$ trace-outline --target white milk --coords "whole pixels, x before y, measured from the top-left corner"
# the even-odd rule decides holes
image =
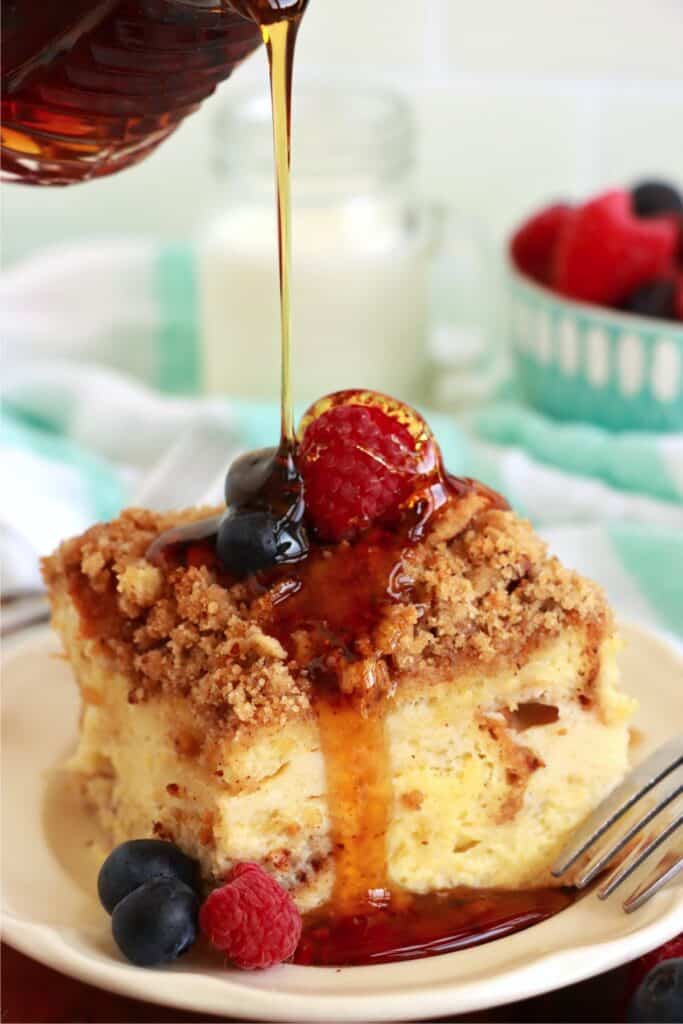
[[[296,400],[308,402],[330,391],[354,386],[380,389],[405,398],[418,398],[423,391],[427,294],[427,260],[424,233],[417,229],[408,232],[396,219],[395,211],[375,202],[359,201],[337,206],[296,206],[294,216],[292,300],[293,306],[293,378]],[[279,393],[279,307],[275,216],[270,204],[235,206],[214,221],[204,239],[200,256],[201,306],[206,391],[272,401]]]
[[[405,103],[392,93],[317,83],[295,88],[293,119],[293,264],[292,297],[293,384],[296,401],[307,402],[331,390],[349,387],[377,388],[407,399],[418,398],[424,391],[428,264],[426,240],[412,190],[415,142],[412,115]],[[269,101],[263,94],[232,94],[218,124],[216,164],[224,183],[222,202],[203,233],[200,246],[201,300],[206,390],[214,393],[273,400],[279,395],[280,341],[274,177]]]

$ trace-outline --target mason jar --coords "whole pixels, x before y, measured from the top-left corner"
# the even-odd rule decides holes
[[[293,104],[292,177],[293,222],[292,361],[295,400],[305,403],[340,387],[368,387],[414,401],[423,397],[425,382],[430,230],[415,193],[415,132],[412,111],[404,99],[390,91],[308,82],[295,85]],[[279,307],[276,210],[269,96],[251,91],[231,94],[216,120],[214,143],[215,170],[220,179],[219,200],[206,224],[199,245],[201,319],[205,391],[241,397],[274,400],[279,396]]]

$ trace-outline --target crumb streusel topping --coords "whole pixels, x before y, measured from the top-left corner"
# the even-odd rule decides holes
[[[184,697],[206,735],[235,733],[259,726],[274,726],[311,712],[314,682],[311,663],[321,660],[320,633],[329,631],[327,622],[306,617],[293,628],[278,629],[278,609],[286,607],[288,588],[301,594],[320,583],[338,560],[349,567],[345,578],[361,581],[376,557],[372,535],[362,543],[319,550],[315,560],[257,580],[233,581],[220,576],[210,556],[159,567],[144,558],[150,544],[160,532],[216,512],[198,508],[166,515],[131,508],[110,524],[99,524],[65,543],[43,563],[44,576],[54,597],[67,588],[79,611],[82,631],[130,677],[130,701],[135,702],[163,693]],[[378,602],[376,589],[369,598],[374,613],[365,632],[332,646],[324,657],[341,690],[377,696],[400,690],[402,679],[418,666],[425,681],[446,668],[520,663],[535,645],[573,623],[586,623],[589,637],[582,680],[584,699],[588,703],[600,638],[612,622],[601,590],[551,557],[529,523],[510,512],[491,507],[485,496],[475,491],[452,501],[438,514],[423,540],[396,549],[390,571],[393,597]]]

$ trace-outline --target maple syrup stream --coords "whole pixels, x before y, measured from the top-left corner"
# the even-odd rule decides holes
[[[268,54],[273,114],[273,133],[277,191],[279,280],[281,336],[281,445],[290,450],[294,447],[293,401],[291,381],[291,187],[291,86],[294,49],[299,20],[288,20],[261,27]]]
[[[341,685],[344,671],[358,661],[358,639],[371,640],[373,629],[388,603],[402,598],[394,589],[404,548],[420,539],[430,517],[441,503],[479,485],[446,477],[439,463],[435,468],[426,511],[416,506],[413,530],[377,531],[347,550],[337,549],[331,559],[313,548],[302,562],[281,568],[283,600],[273,609],[272,629],[292,656],[291,637],[301,622],[319,628],[321,642],[309,669],[325,767],[334,872],[332,899],[304,918],[304,931],[294,959],[301,964],[347,965],[419,958],[490,940],[534,923],[565,907],[572,900],[566,891],[549,889],[515,893],[466,890],[414,895],[389,882],[386,857],[386,838],[394,802],[385,721],[388,699],[360,702]],[[281,438],[275,471],[264,488],[280,488],[289,468],[289,476],[296,472],[291,379],[291,211],[290,190],[291,88],[294,50],[300,19],[309,0],[232,0],[232,5],[258,23],[269,55],[277,200],[281,339]],[[178,540],[204,536],[210,531],[201,524],[180,529]],[[492,504],[501,499],[490,491]]]
[[[335,864],[335,880],[331,905],[326,909],[337,919],[349,913],[362,913],[367,907],[368,889],[383,896],[387,892],[385,842],[391,796],[388,754],[384,737],[384,717],[382,713],[362,716],[354,702],[339,700],[339,688],[317,686],[315,704],[326,768],[326,776]],[[276,184],[277,188],[281,347],[281,453],[292,450],[295,443],[291,378],[291,95],[294,50],[301,11],[296,18],[260,25],[268,55],[271,91]],[[350,759],[351,743],[358,753]]]

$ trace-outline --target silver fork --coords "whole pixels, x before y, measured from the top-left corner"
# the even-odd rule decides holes
[[[683,738],[676,738],[660,748],[634,769],[618,787],[602,802],[577,831],[552,868],[553,876],[560,878],[582,858],[586,858],[573,882],[579,889],[583,889],[614,861],[630,844],[635,844],[616,865],[598,890],[598,897],[604,900],[656,852],[660,855],[653,869],[623,902],[623,909],[628,913],[636,910],[683,871],[683,838],[679,833],[683,823],[683,812],[675,803],[683,792]]]
[[[194,426],[184,432],[144,477],[134,494],[130,504],[160,511],[187,506],[191,504],[218,504],[222,499],[222,481],[229,464],[238,453],[227,432],[219,426],[208,423]],[[24,557],[20,573],[12,570],[13,566],[4,564],[8,560],[3,547],[3,605],[0,623],[0,633],[3,637],[27,626],[48,620],[49,612],[44,586],[38,569],[38,556],[16,530],[11,531],[16,535],[6,552],[11,554],[20,547]]]

